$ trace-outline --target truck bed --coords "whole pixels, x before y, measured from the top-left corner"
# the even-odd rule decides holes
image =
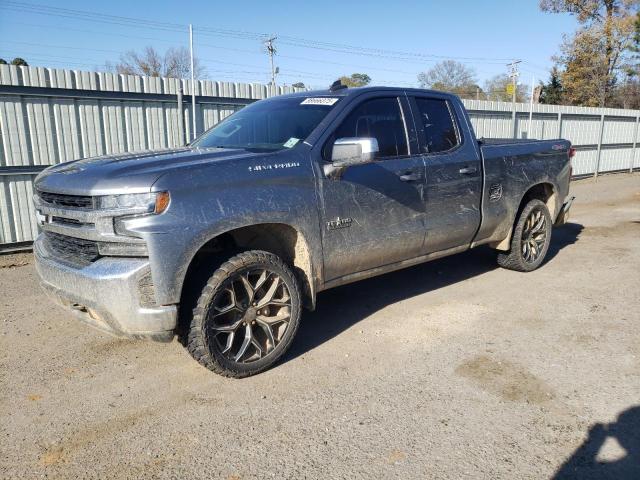
[[[543,183],[549,186],[555,194],[549,209],[554,220],[560,210],[563,200],[568,193],[568,179],[571,174],[571,165],[567,158],[571,142],[562,139],[544,140],[522,139],[479,139],[484,175],[484,187],[482,207],[482,223],[474,243],[493,242],[506,237],[513,225],[523,194],[529,190],[533,184]]]

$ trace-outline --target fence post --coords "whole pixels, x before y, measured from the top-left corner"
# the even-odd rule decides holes
[[[558,123],[557,134],[556,138],[560,139],[561,137],[562,139],[562,121],[563,119],[562,112],[558,112],[558,116],[557,119]]]
[[[639,129],[640,121],[640,117],[639,115],[636,119],[634,131],[633,144],[632,153],[631,157],[629,173],[633,173],[633,169],[638,145],[638,134],[640,133]]]
[[[597,148],[597,159],[596,166],[594,174],[594,180],[597,181],[597,179],[600,167],[601,159],[601,154],[603,137],[604,129],[605,115],[602,113],[600,121],[600,127],[599,138]]]
[[[178,121],[178,129],[180,138],[180,142],[178,146],[183,146],[185,143],[184,117],[183,105],[183,91],[182,87],[178,88],[177,97]]]

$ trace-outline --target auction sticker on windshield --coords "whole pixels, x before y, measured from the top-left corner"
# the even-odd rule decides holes
[[[300,105],[334,105],[340,98],[334,97],[310,97],[302,101]]]
[[[286,148],[291,148],[297,144],[300,140],[300,139],[293,137],[292,137],[282,145]]]

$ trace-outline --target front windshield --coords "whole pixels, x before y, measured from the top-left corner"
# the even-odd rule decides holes
[[[211,147],[248,149],[260,151],[272,151],[293,147],[306,138],[328,113],[339,99],[335,97],[288,97],[253,103],[235,113],[204,134],[192,144],[196,147]]]

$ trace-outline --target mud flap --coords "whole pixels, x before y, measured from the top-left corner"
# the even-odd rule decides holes
[[[573,202],[576,196],[573,196],[568,198],[563,205],[561,210],[555,221],[554,226],[560,226],[566,224],[569,218],[569,212]]]

